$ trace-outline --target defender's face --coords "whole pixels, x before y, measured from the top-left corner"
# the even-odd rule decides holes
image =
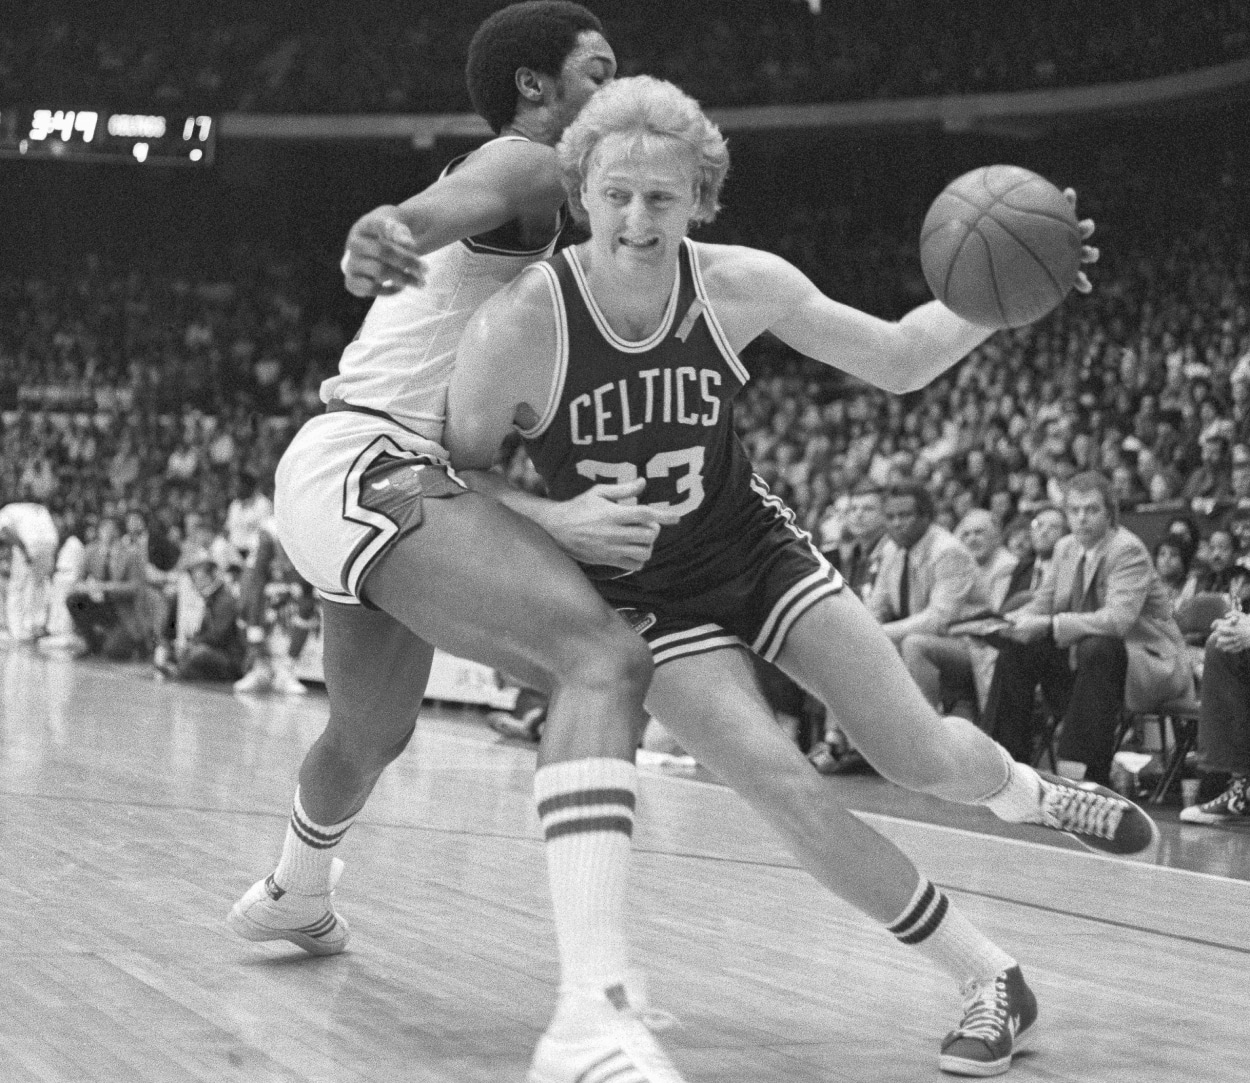
[[[594,249],[620,266],[662,266],[676,263],[678,251],[697,206],[695,195],[695,171],[687,153],[666,140],[636,134],[614,133],[604,138],[594,153],[581,195],[589,219]]]
[[[555,109],[559,121],[558,128],[561,133],[576,117],[595,92],[614,78],[618,66],[612,48],[602,35],[594,31],[583,31],[578,37],[576,45],[566,58],[555,88]]]

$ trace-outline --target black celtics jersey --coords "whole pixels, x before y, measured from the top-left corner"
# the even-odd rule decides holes
[[[699,267],[700,244],[686,240],[681,247],[678,276],[659,329],[645,340],[630,342],[615,334],[592,297],[576,249],[570,248],[528,271],[545,274],[556,306],[558,366],[552,397],[536,426],[523,432],[532,461],[554,500],[568,500],[596,484],[647,479],[640,502],[681,511],[681,522],[662,529],[648,565],[627,577],[651,590],[705,583],[727,572],[718,557],[758,524],[761,529],[776,522],[775,513],[760,520],[761,500],[779,504],[753,474],[748,457],[733,429],[732,400],[749,378],[708,303]],[[592,578],[616,578],[625,574],[617,569],[587,568]]]

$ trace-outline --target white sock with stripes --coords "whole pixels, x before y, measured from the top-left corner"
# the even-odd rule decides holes
[[[914,948],[957,981],[961,987],[970,982],[982,982],[1017,964],[1015,960],[991,941],[951,906],[946,895],[922,875],[912,899],[899,917],[885,927],[902,943]]]
[[[1025,764],[1015,761],[1002,746],[995,744],[1006,768],[1006,780],[1001,787],[981,802],[997,816],[1005,821],[1018,823],[1041,822],[1041,781],[1036,770]]]
[[[322,894],[329,889],[330,868],[335,849],[354,820],[355,815],[334,825],[319,825],[308,817],[301,804],[298,786],[294,795],[292,815],[287,827],[282,856],[273,875],[278,886],[294,894],[309,895]]]
[[[588,986],[603,990],[624,980],[628,957],[624,915],[636,791],[636,769],[631,762],[607,758],[590,758],[551,764],[537,769],[534,782],[535,801],[546,840],[547,860],[561,970],[561,987]]]

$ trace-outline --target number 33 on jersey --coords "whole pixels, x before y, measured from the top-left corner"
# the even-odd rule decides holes
[[[699,244],[684,240],[677,279],[660,327],[646,340],[628,342],[611,329],[589,290],[576,250],[571,248],[525,272],[545,275],[557,316],[557,373],[549,402],[535,427],[522,431],[530,455],[554,499],[568,500],[598,483],[628,482],[641,477],[648,481],[641,498],[645,504],[679,511],[681,521],[661,531],[649,567],[667,564],[681,552],[717,546],[758,503],[762,481],[752,482],[751,465],[733,429],[732,400],[750,376],[729,345],[706,297],[699,266]]]

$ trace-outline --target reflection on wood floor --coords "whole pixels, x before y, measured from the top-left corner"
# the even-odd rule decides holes
[[[46,660],[31,653],[0,649],[0,963],[6,994],[0,1005],[0,1077],[5,1083],[267,1081],[518,1083],[553,1002],[556,973],[542,849],[530,800],[533,752],[501,743],[468,712],[430,710],[411,749],[387,774],[342,848],[347,870],[337,900],[355,929],[350,951],[328,960],[235,939],[222,922],[231,902],[276,861],[298,760],[323,723],[325,700],[245,700],[217,690],[156,683],[138,669]],[[938,1080],[936,1045],[958,1013],[950,982],[807,878],[732,792],[697,780],[646,773],[641,783],[631,931],[655,1001],[683,1021],[664,1038],[690,1083]],[[919,819],[931,808],[876,780],[855,780],[845,791],[871,824],[897,840],[992,936],[1019,957],[1043,1007],[1037,1051],[1019,1057],[1008,1079],[1121,1083],[1223,1082],[1240,1076],[1250,1003],[1250,888],[1243,879],[1088,855],[1021,828],[986,834],[983,814],[965,809],[937,824]],[[1247,834],[1169,826],[1168,848],[1211,847],[1215,871],[1243,873]]]

